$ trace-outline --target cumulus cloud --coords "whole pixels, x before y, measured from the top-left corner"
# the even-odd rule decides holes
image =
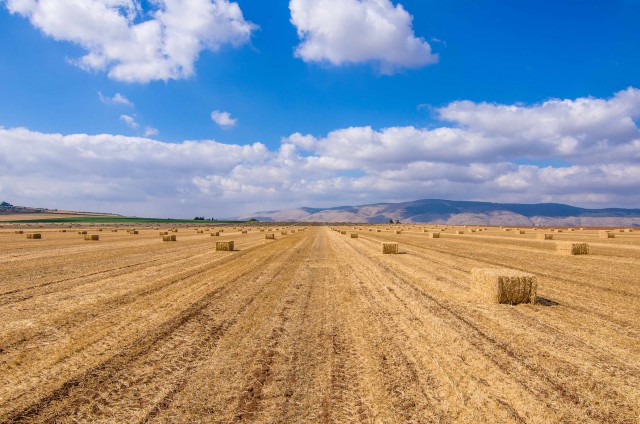
[[[222,128],[230,128],[236,125],[237,119],[232,118],[229,112],[219,111],[216,110],[211,113],[211,119]]]
[[[134,129],[138,129],[140,126],[140,124],[136,122],[135,118],[134,117],[129,115],[124,114],[122,115],[121,115],[119,119],[123,122],[130,128]]]
[[[326,62],[337,65],[372,62],[377,64],[383,73],[392,73],[402,68],[414,68],[438,62],[438,55],[433,53],[428,42],[414,34],[412,27],[412,16],[399,4],[394,6],[390,0],[290,0],[291,23],[296,27],[300,42],[295,51],[296,56],[307,62]]]
[[[303,206],[320,206],[432,198],[517,202],[562,202],[595,207],[637,207],[640,201],[640,130],[635,122],[640,118],[640,90],[629,88],[608,99],[588,98],[549,101],[532,105],[504,105],[464,102],[451,103],[438,110],[442,118],[450,121],[451,125],[438,128],[392,127],[378,130],[368,127],[342,128],[320,137],[295,133],[283,138],[277,149],[269,149],[261,143],[246,145],[224,144],[209,140],[195,140],[174,144],[137,137],[77,134],[67,135],[41,133],[22,128],[0,129],[0,197],[15,204],[107,211],[143,215],[185,217],[197,215],[225,217],[261,210]],[[552,166],[559,158],[566,166]]]
[[[103,104],[112,105],[123,105],[127,106],[132,107],[134,106],[132,102],[123,95],[117,92],[113,97],[109,97],[102,94],[102,92],[98,92],[98,97],[99,95],[100,100]]]
[[[144,132],[144,136],[147,137],[155,136],[159,134],[159,130],[155,128],[149,126],[145,126]]]
[[[145,83],[151,81],[187,78],[194,73],[194,64],[203,50],[218,51],[225,43],[236,47],[247,42],[256,26],[245,20],[238,4],[227,0],[155,0],[147,3],[137,0],[82,0],[70,1],[48,0],[4,0],[9,12],[25,17],[46,35],[58,40],[71,42],[82,47],[88,53],[72,62],[86,70],[107,71],[110,78],[121,81]]]

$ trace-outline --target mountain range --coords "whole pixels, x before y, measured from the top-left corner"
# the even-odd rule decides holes
[[[607,208],[603,209],[588,209],[557,203],[523,204],[457,201],[438,199],[425,199],[399,203],[383,203],[353,206],[343,206],[327,208],[314,208],[304,207],[296,209],[256,212],[236,219],[256,219],[260,221],[331,222],[383,223],[398,220],[404,223],[436,223],[482,225],[588,226],[640,226],[640,209]]]

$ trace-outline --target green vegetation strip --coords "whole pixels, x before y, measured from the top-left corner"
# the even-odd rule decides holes
[[[93,217],[81,217],[59,218],[20,220],[5,221],[5,222],[22,223],[188,223],[207,224],[230,223],[242,223],[248,221],[216,220],[200,220],[178,219],[139,218],[135,217],[102,217],[97,216]]]

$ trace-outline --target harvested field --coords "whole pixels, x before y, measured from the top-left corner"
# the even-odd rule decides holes
[[[178,243],[163,243],[157,229],[140,227],[138,235],[104,230],[97,243],[87,243],[73,231],[60,233],[57,227],[37,229],[43,236],[37,243],[15,233],[16,227],[0,229],[0,394],[0,422],[190,422],[427,423],[432,422],[637,423],[640,416],[640,232],[617,233],[615,238],[601,238],[598,230],[553,233],[558,242],[589,243],[589,255],[558,255],[556,243],[538,239],[534,231],[506,231],[493,227],[464,237],[456,236],[460,228],[449,227],[434,239],[419,226],[404,225],[399,235],[380,226],[346,227],[309,227],[269,241],[259,230],[240,236],[229,227],[215,239],[185,228]],[[506,305],[479,301],[473,287],[472,269],[504,269],[537,277],[537,295],[534,304]],[[400,254],[384,255],[381,243],[399,243]],[[233,251],[216,251],[216,243],[233,241]],[[347,230],[359,237],[343,237]]]

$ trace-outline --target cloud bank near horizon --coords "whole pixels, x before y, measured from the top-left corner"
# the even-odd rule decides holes
[[[552,99],[535,105],[506,105],[463,101],[451,103],[436,110],[438,117],[451,125],[428,129],[409,126],[374,129],[370,127],[352,127],[334,130],[323,136],[295,133],[283,138],[278,150],[270,150],[263,144],[225,144],[210,140],[189,140],[178,143],[167,143],[147,138],[116,135],[48,134],[23,128],[0,128],[0,197],[14,204],[99,211],[159,217],[190,217],[194,215],[223,218],[261,210],[308,206],[325,206],[434,198],[507,202],[560,202],[590,207],[637,207],[640,203],[640,131],[637,121],[640,117],[640,89],[628,88],[607,99],[586,97],[570,100]]]

